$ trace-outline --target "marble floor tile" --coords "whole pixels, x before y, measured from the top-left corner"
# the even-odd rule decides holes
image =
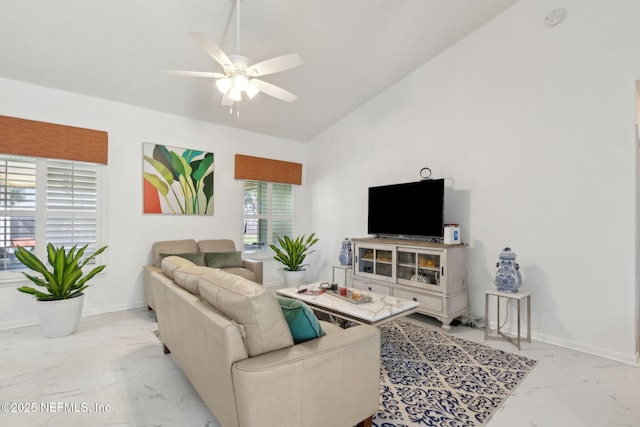
[[[157,326],[154,313],[144,310],[133,310],[83,318],[75,335],[53,339],[44,338],[38,327],[28,327],[0,332],[0,370],[3,380],[0,389],[0,402],[15,402],[14,411],[7,413],[5,407],[0,414],[0,425],[13,427],[32,426],[62,427],[109,426],[184,426],[219,427],[218,423],[170,356],[163,354],[162,345],[153,333]]]
[[[607,359],[535,341],[531,343],[522,342],[520,351],[511,343],[504,341],[484,341],[484,334],[482,330],[462,326],[452,327],[450,333],[462,338],[530,358],[539,361],[534,368],[495,413],[487,424],[488,427],[609,427],[617,426],[640,427],[640,367],[628,365]],[[415,315],[410,318],[438,327],[438,323],[425,316]]]
[[[20,427],[35,426],[58,427],[114,426],[220,427],[218,422],[191,386],[170,355],[163,355],[161,344],[153,333],[157,326],[153,312],[140,309],[85,317],[74,335],[53,339],[44,338],[37,325],[0,332],[0,401],[3,405],[0,415],[0,426]],[[538,360],[537,365],[488,422],[488,427],[567,427],[640,426],[640,368],[538,342],[524,343],[521,352],[508,342],[489,341],[487,345]],[[456,326],[449,332],[461,338],[484,343],[482,330]],[[437,329],[437,323],[423,316],[411,315],[412,320]]]

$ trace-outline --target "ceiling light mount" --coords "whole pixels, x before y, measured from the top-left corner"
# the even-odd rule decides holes
[[[561,23],[565,19],[567,14],[567,10],[563,8],[559,8],[551,11],[544,17],[544,22],[546,26],[551,27],[555,26]]]

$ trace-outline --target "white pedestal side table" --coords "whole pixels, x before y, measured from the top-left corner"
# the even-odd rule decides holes
[[[339,270],[343,270],[344,276],[344,286],[347,287],[348,285],[347,281],[348,277],[348,271],[352,270],[352,265],[334,265],[332,269],[332,282],[336,282],[336,269]]]
[[[485,341],[490,340],[505,340],[511,342],[520,350],[521,338],[525,338],[530,344],[531,340],[531,324],[530,293],[524,293],[514,292],[516,293],[498,291],[497,289],[490,289],[486,291],[485,300],[485,328],[484,335]],[[500,324],[500,301],[501,297],[507,299],[507,309],[510,301],[515,299],[517,306],[517,335],[514,337],[509,336],[502,332]],[[489,303],[490,297],[496,297],[496,314],[497,326],[496,335],[489,335]],[[526,318],[527,322],[527,333],[525,337],[521,336],[521,304],[525,300],[527,314]]]

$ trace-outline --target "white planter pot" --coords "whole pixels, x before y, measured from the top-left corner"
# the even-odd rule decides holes
[[[304,280],[305,272],[304,270],[295,271],[291,271],[285,270],[284,275],[285,283],[286,287],[295,287],[300,286],[304,284]]]
[[[84,295],[68,299],[51,301],[38,301],[38,312],[41,329],[45,336],[52,338],[67,336],[74,333],[80,320],[83,305]]]

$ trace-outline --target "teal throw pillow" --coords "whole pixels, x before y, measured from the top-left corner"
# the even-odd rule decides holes
[[[295,344],[297,344],[326,335],[326,333],[321,327],[319,321],[311,309],[304,302],[294,299],[277,296],[280,307],[287,322]]]
[[[210,267],[218,268],[244,267],[241,252],[210,252],[205,254],[206,265]]]
[[[204,253],[200,252],[194,253],[173,253],[175,254],[167,253],[160,253],[160,261],[168,256],[177,256],[188,260],[192,262],[198,266],[205,266],[205,257]]]

